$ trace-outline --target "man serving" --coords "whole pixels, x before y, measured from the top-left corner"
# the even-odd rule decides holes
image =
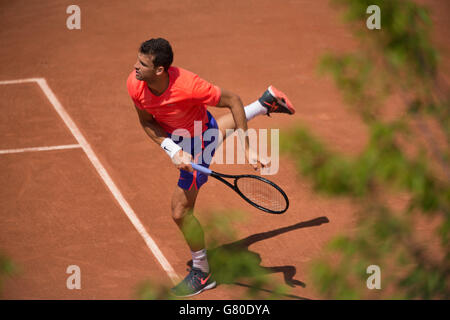
[[[171,290],[175,295],[185,297],[195,295],[205,290],[214,288],[216,284],[214,280],[208,263],[202,227],[192,212],[200,188],[208,179],[207,175],[193,170],[190,163],[194,162],[209,168],[211,158],[202,154],[207,146],[213,143],[213,151],[221,141],[203,139],[203,134],[209,129],[219,130],[223,138],[229,130],[241,129],[239,136],[245,149],[246,160],[256,169],[265,165],[249,147],[248,137],[244,136],[247,129],[247,122],[256,116],[273,113],[295,114],[295,110],[285,94],[271,86],[263,94],[260,98],[244,108],[240,96],[216,86],[202,79],[197,75],[180,67],[171,66],[173,61],[173,52],[169,42],[161,38],[155,38],[142,43],[139,49],[137,62],[127,81],[128,92],[134,103],[141,125],[148,136],[164,150],[180,173],[179,179],[171,200],[172,217],[182,233],[191,251],[193,265],[186,278]],[[207,110],[207,106],[231,109],[230,112],[216,120]],[[202,135],[195,137],[194,122],[202,122]],[[181,139],[190,139],[189,144],[176,143]],[[181,148],[187,144],[191,147]]]

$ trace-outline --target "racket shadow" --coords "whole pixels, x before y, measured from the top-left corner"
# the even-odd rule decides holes
[[[239,281],[245,278],[252,278],[255,272],[274,273],[282,273],[286,285],[293,287],[299,286],[306,287],[306,284],[301,281],[294,279],[297,269],[293,266],[280,266],[264,267],[260,265],[262,260],[258,253],[249,250],[249,246],[257,242],[269,239],[288,232],[304,228],[319,226],[330,221],[326,217],[321,217],[302,222],[289,226],[251,235],[243,239],[214,248],[207,249],[209,263],[212,270],[214,278],[218,285],[223,284],[232,284],[247,287],[252,287]],[[224,256],[226,260],[247,260],[252,266],[248,269],[248,265],[242,268],[235,268],[232,264],[224,263]],[[288,297],[298,299],[304,299],[304,298],[292,295],[285,295]],[[192,260],[187,262],[187,266],[192,266]],[[260,290],[270,292],[270,290],[260,289]]]

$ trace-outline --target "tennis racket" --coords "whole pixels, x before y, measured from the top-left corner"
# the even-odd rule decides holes
[[[213,177],[227,185],[243,198],[246,201],[253,206],[263,211],[274,214],[280,214],[285,212],[289,206],[289,201],[287,196],[281,188],[270,180],[254,175],[231,175],[218,173],[195,163],[190,163],[193,169]],[[223,178],[233,179],[233,183],[231,183]]]

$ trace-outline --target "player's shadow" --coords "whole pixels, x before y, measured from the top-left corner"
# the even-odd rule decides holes
[[[275,273],[282,272],[286,285],[293,287],[297,286],[306,287],[306,284],[294,278],[297,269],[293,266],[279,266],[265,267],[261,266],[261,258],[259,254],[249,250],[249,246],[257,242],[271,238],[279,235],[288,232],[303,228],[318,226],[329,221],[327,217],[320,217],[311,220],[302,222],[289,226],[280,228],[273,230],[252,235],[240,240],[214,248],[207,250],[209,263],[214,273],[214,278],[218,285],[223,284],[233,284],[254,289],[269,292],[273,291],[255,287],[250,284],[245,284],[239,281],[246,278],[251,279],[256,275],[263,273]],[[292,295],[287,295],[288,297],[298,299],[304,299],[304,298]],[[192,259],[187,264],[192,267]]]

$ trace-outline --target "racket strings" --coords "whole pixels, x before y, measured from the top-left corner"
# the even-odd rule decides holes
[[[285,198],[281,192],[271,184],[261,180],[253,178],[248,177],[244,177],[237,180],[237,186],[238,188],[244,196],[254,203],[269,210],[274,211],[282,211],[286,209],[287,203]]]

